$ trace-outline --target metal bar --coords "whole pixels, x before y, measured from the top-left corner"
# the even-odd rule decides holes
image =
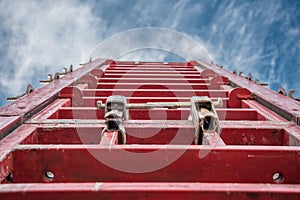
[[[190,97],[164,97],[158,96],[160,97],[128,97],[126,98],[129,104],[130,103],[138,103],[157,102],[172,102],[176,101],[181,102],[186,102],[190,100]],[[102,97],[83,97],[83,103],[82,107],[95,107],[98,101],[102,101],[104,103],[107,101],[105,100],[109,97],[104,96]],[[223,102],[223,107],[227,107],[228,99],[229,98],[221,98]],[[218,98],[213,97],[211,98],[213,101],[218,100]]]
[[[273,111],[258,103],[257,101],[253,100],[242,100],[242,107],[247,108],[251,108],[257,110],[258,113],[266,119],[272,121],[279,121],[286,122],[287,120],[274,112]]]
[[[200,74],[187,74],[189,75],[183,74],[178,73],[176,74],[143,74],[145,73],[139,74],[131,74],[127,73],[121,74],[113,74],[105,73],[104,78],[138,78],[172,78],[191,79],[202,78]]]
[[[276,183],[272,176],[276,173],[280,173],[282,177],[282,184],[299,184],[300,180],[299,168],[300,162],[299,147],[275,147],[269,148],[265,146],[261,146],[254,148],[246,146],[218,146],[214,147],[193,145],[188,147],[185,145],[115,145],[110,149],[96,145],[82,146],[84,145],[20,145],[13,150],[14,161],[13,165],[14,171],[14,183],[28,183],[32,182],[39,183],[44,182],[43,175],[47,171],[51,171],[55,176],[54,182],[91,182],[98,181],[141,182],[153,181],[156,182],[164,181],[181,182],[207,182],[230,183]],[[152,171],[154,164],[159,166],[163,162],[169,163],[165,167]],[[115,167],[107,167],[108,162]],[[177,176],[179,168],[181,176]],[[28,173],[34,168],[34,173]],[[144,163],[150,163],[153,165],[148,165]],[[136,173],[136,169],[141,173]]]
[[[265,199],[292,199],[299,200],[300,190],[299,185],[285,184],[287,185],[271,184],[231,183],[186,183],[178,182],[174,183],[166,182],[159,182],[155,183],[151,182],[137,183],[128,183],[120,182],[116,183],[104,182],[95,182],[93,183],[70,183],[24,184],[10,184],[0,185],[0,189],[2,192],[0,195],[1,199],[5,200],[16,199],[26,199],[39,200],[41,196],[45,199],[95,199],[99,198],[104,199],[141,199],[147,197],[155,200],[168,199],[172,199],[176,200],[181,199],[233,199],[237,198],[242,199],[250,199],[254,198]]]
[[[153,109],[149,110],[131,109],[129,112],[129,119],[134,120],[138,119],[143,120],[187,120],[191,112],[187,109]],[[84,107],[63,107],[58,110],[58,115],[57,113],[58,118],[63,119],[104,119],[104,110],[97,110],[96,108]],[[216,110],[220,120],[257,120],[257,114],[256,110],[252,109],[222,109],[220,108]]]
[[[184,70],[185,71],[173,70],[169,70],[171,69],[165,70],[145,70],[142,66],[141,68],[137,68],[129,70],[111,70],[108,68],[105,72],[105,73],[112,74],[119,74],[121,75],[126,73],[127,74],[187,74],[185,75],[191,74],[195,74],[199,75],[199,74],[196,70],[192,71],[188,71]]]
[[[82,125],[66,125],[64,120],[47,120],[45,121],[37,122],[40,124],[45,123],[44,127],[38,125],[33,137],[35,137],[22,142],[22,144],[95,144],[99,143],[100,135],[104,127],[104,121],[80,121],[76,123]],[[295,142],[300,142],[299,134],[294,131],[290,133],[286,131],[286,129],[291,127],[287,125],[281,125],[269,124],[270,127],[262,126],[257,123],[250,124],[242,127],[236,127],[233,123],[229,126],[225,126],[221,124],[221,138],[229,145],[254,145],[291,146],[295,146]],[[171,142],[174,137],[183,137],[179,140],[172,144],[191,144],[190,138],[193,138],[194,132],[194,127],[191,121],[185,121],[185,125],[182,123],[177,121],[162,123],[161,122],[151,123],[144,121],[134,122],[136,123],[128,122],[123,124],[126,129],[129,144],[167,144]],[[290,138],[294,138],[294,144],[292,144]],[[97,126],[92,126],[91,123],[97,123]],[[58,125],[52,125],[51,123],[56,124]]]
[[[21,117],[17,116],[8,116],[6,117],[0,116],[0,140],[10,133],[13,130],[21,124]]]
[[[160,82],[153,84],[146,84],[142,82],[138,83],[125,83],[119,82],[121,83],[98,83],[97,88],[98,89],[111,89],[115,88],[130,89],[163,89],[167,88],[172,90],[173,89],[189,89],[204,90],[205,88],[207,91],[210,85],[210,84],[203,83],[201,84],[197,84],[193,83],[186,85],[175,83],[158,83]]]
[[[141,68],[142,67],[144,69],[150,68],[153,69],[160,69],[158,70],[167,69],[176,69],[180,70],[193,69],[192,67],[184,66],[168,65],[170,66],[166,65],[160,65],[162,64],[156,65],[146,65],[148,64],[140,65],[120,65],[110,64],[110,69],[113,68],[117,68],[124,69],[128,68],[129,69]]]
[[[232,128],[241,129],[283,129],[291,126],[290,122],[283,122],[261,121],[241,121],[243,120],[235,121],[224,121],[220,120],[220,127],[228,129]],[[93,126],[100,127],[104,124],[105,120],[90,119],[47,119],[45,120],[38,120],[40,121],[30,120],[26,121],[25,124],[33,124],[40,125],[47,124],[47,126],[53,127],[60,126],[64,127],[73,126],[84,124],[89,126]],[[140,126],[151,126],[168,127],[172,125],[177,126],[183,127],[188,126],[193,126],[192,121],[188,120],[164,120],[166,121],[158,120],[128,120],[123,122],[124,124],[131,125],[138,128]]]
[[[175,124],[165,124],[159,123],[155,124],[147,123],[127,123],[123,125],[126,129],[126,140],[128,144],[188,144],[188,145],[192,144],[193,139],[194,135],[194,127],[189,121],[187,125],[179,122]],[[83,124],[80,126],[75,124],[67,126],[64,124],[53,126],[49,124],[43,126],[39,125],[37,126],[35,131],[22,142],[22,144],[84,144],[88,145],[93,144],[99,144],[100,140],[100,136],[104,127],[104,122],[98,124],[100,125],[95,126],[91,126],[91,124]],[[104,137],[106,142],[112,137]],[[101,140],[101,145],[102,143],[103,137]],[[173,139],[176,137],[176,140]]]
[[[134,90],[126,89],[115,88],[113,89],[83,89],[82,91],[85,97],[86,96],[105,96],[118,95],[127,97],[134,96],[150,96],[148,97],[165,96],[165,97],[174,96],[172,97],[200,96],[217,97],[224,98],[228,96],[228,91],[222,90],[195,90],[189,89],[191,90],[160,89],[138,89]]]
[[[58,99],[56,100],[44,109],[43,110],[39,112],[30,119],[31,120],[37,121],[47,119],[53,119],[58,118],[57,113],[58,109],[65,106],[71,106],[71,100],[69,99]]]
[[[143,69],[141,70],[154,71],[170,71],[187,72],[196,72],[198,71],[194,68],[173,68],[167,67],[163,68],[155,67],[133,67],[135,68],[131,67],[113,67],[111,66],[107,68],[107,70],[119,72],[117,71],[125,71],[123,70],[129,71],[133,71]]]
[[[182,83],[186,84],[191,83],[209,83],[210,79],[191,79],[173,78],[163,78],[165,79],[157,78],[121,78],[123,79],[117,78],[98,78],[98,82],[103,83],[109,82],[116,83],[122,82],[125,83],[133,83],[144,82],[145,84],[148,83],[155,83],[159,82],[168,83]]]
[[[149,102],[145,103],[141,103],[137,104],[130,103],[132,104],[126,104],[126,109],[143,109],[160,108],[190,108],[191,106],[191,102]],[[218,101],[217,102],[213,102],[211,103],[215,106],[221,106],[222,108],[222,99],[218,99]],[[105,108],[105,104],[104,104],[101,102],[100,101],[97,105],[97,109],[103,109]]]

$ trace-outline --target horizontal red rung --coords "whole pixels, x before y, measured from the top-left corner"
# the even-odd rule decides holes
[[[152,84],[154,83],[149,84],[141,82],[139,83],[124,83],[120,82],[122,83],[98,83],[97,89],[112,89],[116,88],[125,89],[166,89],[189,89],[202,90],[206,90],[209,88],[210,84],[204,83],[197,84],[195,83],[186,84],[170,83],[160,83]]]
[[[170,146],[160,145],[116,145],[109,148],[96,145],[82,146],[84,145],[20,145],[12,152],[14,160],[13,164],[14,174],[13,179],[15,183],[44,182],[43,175],[48,171],[52,172],[55,176],[52,182],[84,182],[105,181],[114,182],[118,181],[123,182],[158,182],[162,181],[167,182],[213,182],[224,183],[228,182],[233,183],[276,183],[272,176],[276,173],[280,173],[283,184],[299,184],[300,180],[299,165],[300,165],[299,152],[299,148],[288,147],[290,148],[272,147],[273,148],[261,147],[256,149],[245,146],[227,146],[221,147],[174,145]],[[34,173],[27,173],[33,170],[34,168]]]
[[[114,74],[186,74],[184,75],[191,74],[195,74],[199,75],[200,74],[199,72],[195,70],[196,71],[188,71],[170,70],[146,70],[142,68],[137,68],[139,69],[125,70],[108,70],[110,69],[105,70],[105,73]]]
[[[147,68],[152,69],[170,69],[174,70],[175,69],[182,70],[191,69],[195,69],[194,67],[190,67],[177,65],[146,65],[148,64],[140,65],[112,65],[114,64],[110,65],[108,69],[114,68],[125,69],[133,69],[138,68],[149,69]]]
[[[172,68],[166,67],[162,68],[144,67],[137,67],[133,68],[129,67],[109,67],[105,70],[113,71],[117,71],[115,72],[122,71],[133,71],[137,70],[136,71],[140,70],[155,71],[170,71],[187,72],[198,72],[197,69],[193,68]]]
[[[112,65],[123,66],[128,65],[135,66],[152,65],[158,65],[175,66],[179,66],[190,67],[192,66],[191,63],[181,62],[157,62],[141,61],[120,61],[116,60],[116,61],[109,63]],[[194,64],[198,64],[196,63],[194,62]]]
[[[283,199],[298,200],[300,193],[300,185],[283,184],[256,184],[246,183],[242,184],[232,183],[193,183],[171,182],[146,182],[140,183],[136,182],[130,183],[118,182],[114,183],[108,182],[81,183],[58,183],[36,184],[6,184],[0,185],[0,196],[2,200],[18,199],[20,200],[25,199],[40,200],[41,197],[49,199],[124,199],[152,199],[154,200],[169,199],[177,200],[182,199],[196,200],[201,199],[250,199],[253,197],[261,199]]]
[[[292,129],[288,124],[282,124],[266,121],[220,121],[221,133],[221,137],[227,145],[266,145],[279,146],[284,145],[295,146],[299,146],[300,142],[300,137],[296,130]],[[54,120],[47,120],[37,121],[31,120],[27,123],[47,124],[44,126],[38,126],[37,131],[33,133],[21,143],[26,144],[37,143],[48,144],[46,143],[55,144],[61,143],[68,144],[78,144],[82,143],[87,144],[92,144],[99,143],[100,138],[99,137],[104,125],[104,120],[76,120],[77,125],[71,120],[65,120],[56,119]],[[124,121],[124,125],[129,138],[128,143],[135,144],[162,144],[169,143],[179,131],[185,131],[187,135],[192,134],[194,127],[191,121],[182,120],[174,121],[145,121],[139,120],[137,121]],[[76,130],[81,130],[77,132],[81,137],[76,134]],[[66,123],[71,123],[70,125],[66,125]],[[38,137],[41,133],[42,137]],[[179,143],[183,144],[181,140]]]
[[[126,98],[128,103],[138,103],[157,102],[189,102],[191,98],[192,97],[164,97],[158,96],[160,97],[128,97]],[[104,97],[83,97],[83,107],[95,107],[98,100],[100,100],[104,103],[105,103],[108,97]],[[223,103],[223,107],[227,107],[228,98],[222,98]],[[216,101],[218,99],[216,98],[210,98],[214,101]]]
[[[104,127],[104,123],[98,126],[100,127],[72,127],[66,128],[50,127],[49,125],[47,129],[40,127],[23,141],[22,144],[88,144],[100,144],[100,136],[102,131]],[[135,127],[129,124],[130,125],[125,125],[126,133],[126,144],[185,144],[189,145],[193,143],[194,135],[195,133],[194,126],[192,125],[185,127],[164,127],[164,128],[153,125],[145,127]]]
[[[166,64],[159,62],[137,62],[139,63],[133,62],[129,63],[119,62],[118,61],[115,63],[111,63],[110,66],[115,67],[115,66],[120,67],[159,67],[163,68],[164,67],[175,68],[182,67],[186,68],[190,68],[190,66],[184,63],[178,63],[174,64],[170,63]]]
[[[165,97],[183,97],[202,96],[215,97],[219,97],[223,98],[228,96],[228,91],[224,90],[195,90],[189,89],[191,90],[167,89],[135,89],[137,90],[125,89],[116,88],[112,89],[83,89],[82,91],[85,97],[86,96],[90,96],[99,97],[104,96],[119,95],[127,97],[156,97],[160,96]]]
[[[174,74],[140,74],[126,74],[128,73],[120,74],[111,74],[105,73],[103,77],[104,78],[176,78],[185,79],[189,78],[193,79],[200,78],[198,79],[202,78],[200,74],[195,74],[189,75],[191,74],[185,75],[187,74],[178,74],[180,73]]]
[[[170,126],[163,126],[163,124],[147,124],[138,126],[131,124],[125,124],[127,144],[192,144],[195,132],[194,125],[189,121],[187,126],[178,125]],[[101,132],[104,127],[104,123],[103,123],[93,127],[87,126],[67,127],[63,126],[59,127],[55,126],[51,127],[47,124],[47,129],[40,127],[25,140],[21,144],[99,144]],[[221,137],[227,145],[267,145],[278,146],[289,145],[289,135],[281,129],[259,128],[255,129],[255,128],[221,128]],[[176,139],[174,139],[176,135]]]
[[[129,119],[152,120],[187,120],[190,113],[190,109],[153,109],[149,110],[135,109],[129,109]],[[68,107],[58,109],[58,118],[61,119],[104,119],[104,110],[96,110],[96,108],[82,107],[76,107],[72,108]],[[218,116],[220,120],[257,120],[257,112],[252,109],[216,109]]]
[[[117,78],[98,78],[98,82],[102,82],[104,83],[108,82],[117,83],[137,83],[144,82],[145,84],[148,83],[177,83],[181,84],[198,83],[210,83],[210,79],[191,79],[173,78],[163,78],[165,79],[157,78],[121,78],[123,79]]]

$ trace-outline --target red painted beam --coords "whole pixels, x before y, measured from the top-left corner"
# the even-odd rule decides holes
[[[223,139],[226,144],[231,145],[272,145],[274,146],[289,145],[289,141],[293,138],[299,142],[300,141],[299,137],[295,137],[295,131],[286,132],[286,128],[290,127],[286,124],[269,123],[260,121],[248,121],[238,125],[236,123],[232,122],[221,121],[221,140]],[[37,125],[36,131],[23,141],[22,144],[99,144],[100,140],[100,135],[104,126],[104,121],[94,122],[95,126],[90,120],[90,124],[83,124],[79,125],[73,124],[67,125],[63,124],[59,125],[59,121],[51,120],[53,121],[48,121],[47,125]],[[166,121],[165,123],[159,122],[136,121],[135,123],[127,122],[124,123],[127,136],[127,144],[167,144],[171,142],[174,137],[183,137],[178,141],[173,144],[192,144],[191,141],[184,142],[184,137],[190,138],[194,138],[194,127],[191,121]],[[40,121],[41,124],[44,121]]]
[[[128,97],[126,98],[128,103],[138,103],[157,102],[189,102],[191,99],[191,97],[163,97],[160,96],[156,97]],[[103,96],[105,97],[83,97],[83,103],[82,107],[95,107],[97,102],[97,101],[101,100],[103,104],[104,103],[106,102],[107,97]],[[223,107],[227,107],[228,99],[229,98],[221,98],[223,102]],[[214,101],[217,101],[217,98],[212,97],[211,99]]]
[[[183,97],[200,96],[217,97],[224,98],[228,96],[228,91],[224,90],[192,90],[192,88],[190,88],[190,90],[185,89],[185,90],[165,89],[135,89],[137,90],[125,89],[116,88],[112,89],[83,89],[82,91],[85,97],[86,96],[90,96],[99,97],[104,96],[119,95],[127,97],[135,96],[142,97],[156,97],[160,96],[169,97]]]
[[[143,73],[139,74],[121,73],[122,74],[110,73],[105,73],[104,78],[117,78],[121,79],[126,78],[172,78],[189,79],[195,79],[199,78],[200,79],[202,78],[200,74],[179,74],[181,73],[173,74],[149,74]]]
[[[173,89],[187,89],[204,90],[208,90],[210,84],[203,83],[198,84],[194,83],[186,85],[175,83],[162,83],[148,84],[143,82],[137,83],[125,83],[119,82],[121,83],[98,83],[97,88],[98,89],[112,89],[116,88],[125,89],[165,89],[167,88],[172,90]]]
[[[278,146],[282,145],[299,146],[300,142],[300,129],[296,126],[292,126],[288,123],[280,123],[264,121],[220,121],[221,133],[221,137],[227,145],[269,145]],[[28,138],[21,143],[26,144],[93,144],[98,144],[100,140],[100,135],[104,125],[104,120],[77,120],[78,125],[74,124],[70,121],[62,120],[43,120],[41,121],[27,121],[30,123],[45,124],[47,125],[37,125],[37,130]],[[182,120],[176,121],[152,121],[151,123],[146,120],[139,120],[133,122],[127,121],[123,122],[127,133],[127,138],[128,144],[167,144],[178,134],[189,138],[194,135],[194,127],[191,121]],[[183,144],[183,140],[175,144]],[[67,125],[67,122],[72,124]]]
[[[148,66],[130,67],[115,67],[111,66],[107,68],[107,70],[114,71],[125,71],[123,70],[130,71],[137,71],[143,69],[141,70],[154,71],[170,71],[187,72],[194,72],[198,71],[194,68],[179,68],[163,67]]]
[[[276,121],[287,122],[287,120],[282,117],[271,110],[260,104],[257,101],[253,100],[242,100],[241,103],[241,107],[244,108],[249,108],[254,109],[262,116],[268,120],[272,121]]]
[[[14,183],[43,182],[43,176],[47,171],[51,171],[55,176],[53,182],[93,182],[97,181],[120,182],[188,182],[247,183],[274,183],[273,176],[276,172],[282,175],[282,183],[287,184],[300,184],[300,176],[299,172],[300,162],[299,148],[293,147],[277,147],[275,146],[271,148],[263,146],[252,147],[244,146],[222,146],[212,147],[208,146],[164,145],[115,145],[111,148],[102,147],[98,145],[20,145],[13,150],[14,163],[13,161],[14,177]],[[29,173],[34,167],[34,173]],[[180,176],[177,175],[180,170]]]
[[[190,79],[174,78],[163,78],[165,79],[157,78],[121,78],[123,79],[117,78],[98,78],[98,82],[103,83],[110,83],[108,82],[115,83],[137,83],[144,82],[144,84],[151,83],[155,83],[153,84],[160,83],[180,83],[184,84],[193,83],[209,83],[210,81],[210,79],[194,79],[188,78]]]
[[[147,70],[141,67],[142,68],[137,68],[130,70],[112,70],[109,68],[108,67],[106,71],[105,69],[105,73],[112,74],[179,74],[177,75],[184,74],[186,75],[193,74],[199,75],[199,72],[196,70],[192,71],[188,71],[184,70],[183,71],[175,70],[166,69],[166,70],[163,69],[159,71],[160,70]]]
[[[20,124],[22,123],[21,117],[19,116],[0,116],[0,140],[6,136],[6,135]]]
[[[71,127],[67,128],[65,127],[50,127],[48,124],[47,128],[37,128],[36,131],[22,142],[22,144],[88,144],[100,144],[100,136],[104,126],[102,123],[99,127],[83,127]],[[179,127],[167,127],[163,128],[156,126],[150,126],[148,123],[148,126],[142,127],[134,127],[134,125],[125,125],[126,133],[126,138],[127,144],[170,144],[168,143],[177,144],[185,144],[189,145],[192,144],[195,132],[193,126],[185,127],[179,129]],[[180,138],[172,142],[172,141],[175,137]],[[109,143],[101,140],[101,144],[104,143]],[[107,137],[107,141],[111,139]]]
[[[256,184],[246,183],[242,184],[234,183],[182,183],[178,182],[172,183],[165,183],[161,182],[157,183],[122,183],[95,182],[93,183],[56,183],[34,184],[10,184],[0,185],[0,196],[2,200],[25,199],[40,200],[42,196],[44,200],[51,199],[120,199],[151,199],[155,200],[172,199],[176,200],[183,199],[195,200],[202,199],[212,200],[217,199],[242,199],[240,200],[257,198],[262,199],[283,199],[298,200],[300,193],[300,186],[288,184],[284,185],[274,184]]]
[[[72,106],[71,101],[71,99],[67,98],[69,99],[57,99],[52,103],[44,109],[32,117],[30,120],[39,120],[50,119],[54,119],[58,118],[57,113],[58,115],[57,111],[58,109],[64,107],[68,107]]]
[[[187,120],[190,113],[190,109],[152,109],[148,110],[138,109],[129,109],[129,118],[135,120],[137,119],[142,120]],[[58,110],[58,118],[61,119],[104,119],[104,110],[97,110],[96,108],[84,107],[63,107]],[[220,120],[253,120],[262,119],[262,117],[257,115],[257,112],[253,109],[224,109],[220,108],[216,109],[218,116]]]

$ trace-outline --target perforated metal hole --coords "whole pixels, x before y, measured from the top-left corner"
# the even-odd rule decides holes
[[[46,171],[44,175],[44,181],[47,182],[52,182],[53,181],[55,177],[53,172],[49,171]]]
[[[283,180],[283,175],[279,172],[277,172],[273,174],[273,181],[276,183],[281,183]]]

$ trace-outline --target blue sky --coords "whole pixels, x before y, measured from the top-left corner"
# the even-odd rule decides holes
[[[145,0],[135,1],[110,0],[104,1],[75,1],[27,1],[1,0],[0,5],[0,105],[6,104],[6,97],[21,94],[29,82],[36,88],[40,87],[38,81],[47,78],[46,73],[54,73],[71,64],[77,65],[86,59],[96,45],[115,34],[135,28],[148,27],[158,27],[172,29],[186,34],[204,46],[215,62],[230,70],[243,71],[246,76],[250,71],[253,76],[263,82],[268,82],[271,88],[276,90],[279,84],[288,89],[296,89],[296,96],[300,96],[300,49],[300,0],[282,0],[238,1],[212,0],[192,1],[185,0],[177,1],[160,1],[156,0],[150,1]],[[149,52],[135,52],[136,59],[145,60],[162,60],[175,61],[183,59],[175,55],[156,50]],[[133,53],[129,53],[121,59],[132,59]]]

